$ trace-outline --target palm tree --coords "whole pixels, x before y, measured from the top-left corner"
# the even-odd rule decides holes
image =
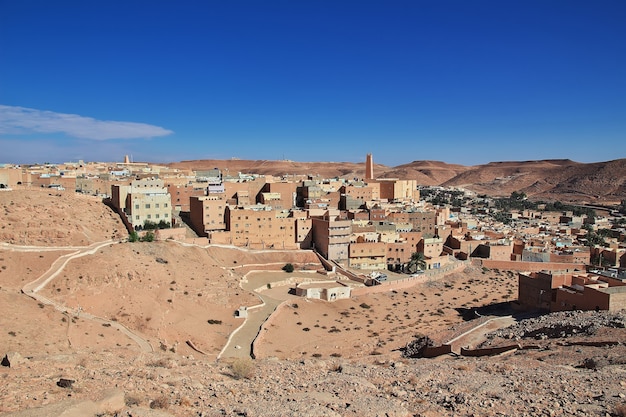
[[[416,272],[418,269],[422,270],[426,269],[427,264],[426,266],[425,256],[423,252],[416,252],[412,254],[407,266],[407,269],[412,273]]]

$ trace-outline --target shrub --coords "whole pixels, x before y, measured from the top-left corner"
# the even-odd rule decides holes
[[[288,273],[292,273],[294,270],[294,268],[293,264],[289,263],[288,263],[284,265],[282,269],[283,270]]]
[[[153,409],[167,409],[169,405],[169,399],[164,395],[162,395],[150,402],[150,408]]]
[[[372,308],[369,306],[371,305],[369,305],[365,303],[361,303],[360,306],[361,308],[366,309]]]
[[[233,378],[238,379],[250,379],[254,374],[254,364],[252,360],[248,358],[237,358],[230,364],[230,368]]]
[[[220,320],[214,319],[210,319],[206,321],[209,323],[207,324],[222,324],[222,321]]]
[[[129,235],[128,241],[131,242],[135,242],[139,241],[139,237],[136,231],[133,230]]]
[[[137,396],[130,394],[132,395],[126,395],[125,398],[125,405],[129,407],[134,406],[140,405],[141,403],[141,399]]]

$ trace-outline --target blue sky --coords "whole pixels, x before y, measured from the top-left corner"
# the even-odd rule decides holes
[[[503,160],[570,159],[584,163],[626,158],[626,1],[486,0],[343,1],[339,0],[231,1],[68,1],[0,0],[0,162],[23,163],[93,160],[121,161],[126,153],[138,161],[168,162],[189,159],[289,159],[299,161],[364,161],[366,153],[373,152],[374,162],[395,166],[417,160],[432,160],[471,165]]]

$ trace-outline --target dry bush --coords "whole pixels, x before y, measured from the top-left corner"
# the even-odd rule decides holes
[[[147,366],[154,367],[171,368],[172,366],[169,360],[164,358],[160,358],[160,359],[153,361],[150,362],[146,364]]]
[[[236,379],[250,379],[254,374],[255,370],[255,366],[252,360],[247,358],[238,358],[231,363],[229,367],[233,377]]]
[[[153,409],[167,409],[169,406],[169,400],[165,395],[161,395],[155,399],[150,402],[150,408]]]
[[[125,405],[129,407],[140,405],[142,401],[141,402],[141,398],[135,395],[126,395],[125,398]]]
[[[192,406],[192,402],[188,397],[184,396],[183,397],[179,399],[178,404],[183,407],[190,407]]]

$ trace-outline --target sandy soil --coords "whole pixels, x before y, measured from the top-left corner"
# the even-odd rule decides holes
[[[425,334],[441,344],[466,327],[462,312],[493,304],[504,303],[517,295],[517,277],[511,273],[484,271],[468,266],[464,271],[453,273],[447,276],[403,290],[371,294],[333,302],[307,300],[287,294],[289,287],[270,290],[275,292],[274,298],[288,297],[287,307],[281,310],[264,333],[264,342],[256,352],[259,357],[297,358],[310,356],[327,357],[360,358],[374,355],[399,356],[397,349],[403,347],[417,334]]]
[[[118,215],[105,206],[99,198],[78,194],[72,191],[51,191],[47,189],[34,187],[30,188],[22,188],[7,192],[0,192],[0,242],[18,245],[49,246],[86,246],[94,242],[126,237],[127,233]]]

